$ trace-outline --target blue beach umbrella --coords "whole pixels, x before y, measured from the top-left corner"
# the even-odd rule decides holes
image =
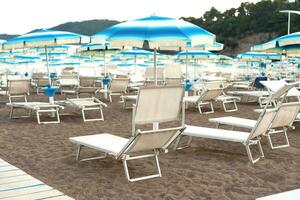
[[[259,59],[269,59],[280,60],[281,56],[280,54],[274,53],[257,52],[246,52],[239,54],[237,57],[237,58],[246,60]]]
[[[281,46],[284,50],[284,47],[289,46],[300,45],[300,32],[294,32],[296,33],[289,34],[273,39],[272,40],[262,44],[255,45],[251,47],[251,50],[256,51],[265,51],[271,49],[277,48],[281,48]]]
[[[145,49],[154,49],[154,67],[156,72],[156,54],[157,49],[162,48],[180,48],[184,48],[194,46],[201,44],[212,44],[216,41],[216,36],[202,28],[188,22],[181,20],[171,18],[156,16],[151,16],[144,18],[138,19],[121,23],[106,29],[103,31],[92,36],[91,39],[92,43],[98,43],[109,42],[111,47],[115,47],[130,46],[137,47]],[[156,73],[155,74],[155,85],[157,82]]]
[[[48,70],[49,83],[51,83],[50,73],[48,59],[48,47],[51,46],[57,46],[67,44],[77,44],[88,43],[90,39],[89,38],[89,37],[74,33],[68,32],[42,29],[37,31],[20,36],[9,40],[2,44],[3,48],[6,49],[20,49],[36,47],[45,47],[47,71]]]

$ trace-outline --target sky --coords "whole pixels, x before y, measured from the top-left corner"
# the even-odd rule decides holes
[[[135,19],[149,16],[154,14],[160,16],[177,18],[184,17],[200,17],[208,10],[212,7],[214,7],[221,11],[234,7],[239,7],[241,2],[257,2],[260,0],[5,0],[1,1],[0,22],[0,33],[15,34],[24,34],[34,29],[45,28],[49,28],[66,22],[75,21],[81,21],[95,19],[109,19],[122,21]]]

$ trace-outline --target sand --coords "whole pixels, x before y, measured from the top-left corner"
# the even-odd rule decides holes
[[[78,200],[111,199],[238,199],[251,199],[293,189],[300,187],[300,122],[296,123],[296,130],[289,130],[289,135],[291,147],[282,149],[272,150],[268,147],[266,139],[263,139],[263,147],[266,157],[255,164],[249,163],[243,144],[195,138],[190,148],[159,155],[162,172],[161,178],[132,183],[128,182],[123,171],[122,162],[110,157],[104,160],[97,160],[85,162],[79,162],[75,161],[76,145],[69,142],[68,137],[107,132],[126,137],[131,135],[131,110],[122,110],[122,106],[115,97],[113,104],[109,102],[109,107],[104,110],[105,122],[83,122],[80,115],[62,116],[60,124],[38,125],[34,118],[9,120],[8,115],[9,110],[3,103],[0,108],[0,157],[5,160],[58,190]],[[187,110],[186,124],[214,127],[214,124],[208,122],[208,118],[231,115],[256,119],[258,115],[252,111],[258,106],[254,104],[247,105],[238,103],[239,112],[225,113],[220,105],[215,106],[215,114],[202,115],[195,109],[191,108]],[[129,166],[132,174],[149,173],[153,171],[151,159],[143,162],[132,162]],[[82,155],[87,156],[99,153],[85,148]],[[29,100],[48,100],[43,96],[33,96]]]

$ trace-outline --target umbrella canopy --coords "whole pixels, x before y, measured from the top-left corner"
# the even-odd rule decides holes
[[[143,48],[150,48],[152,49],[162,47],[179,47],[194,46],[200,44],[214,44],[216,36],[202,28],[188,22],[171,18],[155,16],[151,16],[149,17],[143,18],[118,24],[107,29],[102,32],[93,35],[91,39],[92,43],[102,43],[106,41],[110,42],[110,47],[120,47],[125,45]]]
[[[130,50],[122,52],[119,54],[126,56],[153,56],[153,52],[148,51],[140,49],[132,49],[134,50]]]
[[[217,42],[212,43],[214,44],[203,44],[197,45],[195,46],[198,50],[199,49],[206,51],[219,51],[223,50],[224,46],[224,44]]]
[[[258,51],[264,51],[270,49],[292,45],[300,45],[300,32],[296,32],[291,34],[290,34],[279,37],[272,40],[268,42],[261,44],[252,46],[251,49],[251,50]]]
[[[15,49],[22,48],[39,47],[52,46],[56,46],[66,44],[78,44],[85,43],[89,42],[89,37],[82,35],[74,33],[62,31],[49,30],[43,29],[37,31],[20,36],[9,40],[2,44],[4,49]]]
[[[258,59],[275,59],[280,60],[281,56],[280,54],[273,53],[257,52],[244,52],[246,53],[242,53],[237,56],[237,58],[242,59],[249,60],[257,58]]]
[[[176,54],[175,55],[179,57],[186,57],[186,56],[194,58],[210,58],[214,57],[217,58],[217,55],[211,52],[207,51],[183,51],[185,52],[180,52]]]

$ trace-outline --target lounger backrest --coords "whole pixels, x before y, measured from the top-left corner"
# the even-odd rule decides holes
[[[177,65],[171,64],[173,65],[166,65],[164,70],[164,74],[165,78],[174,78],[181,79],[182,77],[182,72],[181,65]]]
[[[49,85],[49,79],[47,78],[38,78],[37,81],[37,87],[43,87],[47,85],[48,83]]]
[[[47,74],[45,73],[41,73],[37,72],[39,73],[32,73],[32,79],[37,79],[45,77],[47,77]]]
[[[64,75],[70,75],[74,74],[74,67],[67,67],[63,69],[62,70],[61,74]]]
[[[64,77],[59,80],[60,84],[60,86],[77,86],[79,85],[79,81],[77,77],[76,77],[70,76],[72,77]]]
[[[218,89],[207,89],[203,90],[203,91],[200,95],[199,101],[211,101],[215,99],[219,96],[221,95],[222,91],[222,89],[220,88]]]
[[[255,126],[252,130],[250,135],[248,139],[249,140],[258,136],[265,134],[269,129],[274,118],[276,114],[277,110],[275,107],[274,109],[270,109],[263,112],[261,114]]]
[[[277,80],[273,81],[261,81],[261,84],[265,86],[271,93],[274,93],[281,89],[283,87],[287,85],[288,83],[286,81],[282,80]],[[300,96],[300,91],[295,88],[291,88],[288,93],[288,95],[293,96]]]
[[[183,127],[177,127],[175,128],[162,129],[156,130],[146,131],[142,131],[138,130],[135,136],[131,138],[118,155],[120,158],[123,154],[128,155],[132,153],[143,152],[152,151],[154,150],[167,149],[170,144],[181,134],[184,129]]]
[[[134,115],[133,124],[148,124],[156,122],[160,123],[165,122],[176,121],[180,119],[181,107],[184,94],[184,90],[183,87],[175,86],[163,86],[159,87],[153,87],[141,88],[139,92],[135,110]]]
[[[271,128],[287,127],[291,125],[294,121],[298,114],[300,109],[300,102],[293,102],[291,103],[285,103],[281,104],[279,108],[273,121],[272,122]]]
[[[28,79],[20,79],[18,80],[8,80],[9,95],[15,95],[24,94],[28,94],[30,89],[30,80]]]
[[[297,83],[291,83],[287,84],[283,86],[274,93],[267,99],[262,102],[267,104],[273,101],[274,100],[278,99],[284,95],[286,95],[288,91],[292,89],[293,88],[299,84]]]
[[[155,71],[153,67],[148,67],[147,69],[146,67],[145,74],[145,79],[148,80],[154,80],[154,77]],[[158,68],[156,69],[157,73],[157,80],[162,80],[164,76],[163,73],[164,69],[162,68]]]
[[[96,79],[96,77],[85,77],[81,76],[80,78],[79,76],[80,86],[83,87],[95,87]]]
[[[113,78],[110,84],[110,90],[113,92],[126,92],[129,82],[129,78],[115,78],[114,80]]]
[[[182,80],[181,78],[166,78],[165,82],[166,80],[166,85],[177,85],[175,86],[181,85],[179,84],[183,81]]]
[[[202,82],[204,83],[204,87],[207,89],[214,89],[223,88],[223,84],[222,81],[208,81],[206,82]]]

